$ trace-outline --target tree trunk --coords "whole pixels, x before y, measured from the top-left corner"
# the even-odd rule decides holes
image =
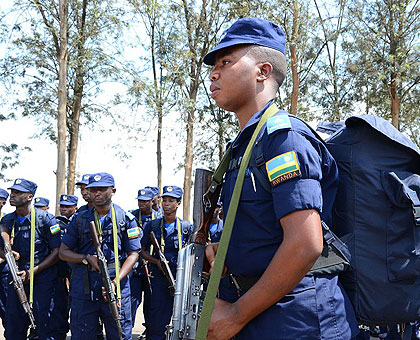
[[[184,189],[183,212],[183,220],[190,220],[190,202],[192,182],[192,176],[193,152],[193,143],[194,123],[195,101],[191,100],[191,105],[189,108],[187,118],[187,131],[186,152],[184,168],[185,171],[184,176]]]
[[[66,159],[66,117],[67,95],[67,89],[66,82],[68,53],[67,49],[68,15],[68,0],[59,0],[59,7],[60,29],[60,45],[58,58],[59,66],[58,102],[58,114],[57,125],[58,129],[57,152],[56,190],[56,202],[58,202],[61,194],[65,193],[65,181]],[[55,214],[59,216],[59,208],[57,203],[55,206]]]
[[[391,109],[392,121],[392,125],[399,130],[400,130],[399,114],[400,106],[400,101],[398,97],[396,75],[392,72],[391,79],[390,89],[391,101]]]
[[[291,59],[292,81],[293,85],[291,97],[291,102],[290,113],[294,115],[298,114],[297,113],[297,109],[299,92],[300,81],[298,71],[298,64],[297,49],[296,44],[299,31],[299,7],[296,0],[293,0],[293,13],[292,36],[292,40],[290,46]]]
[[[74,195],[76,166],[78,149],[79,133],[80,120],[81,110],[81,104],[83,91],[83,76],[77,76],[81,78],[79,80],[82,84],[75,87],[74,101],[71,118],[69,123],[70,139],[68,154],[68,169],[67,190],[67,194]],[[78,82],[77,78],[75,82]]]
[[[162,152],[161,147],[162,139],[162,135],[163,115],[162,108],[161,104],[158,108],[158,121],[157,142],[157,153],[156,151],[157,157],[157,176],[158,186],[161,191],[162,185]]]
[[[68,152],[68,170],[67,193],[70,194],[74,194],[76,166],[78,150],[80,119],[82,108],[82,102],[84,86],[84,80],[86,75],[83,55],[84,55],[84,44],[86,40],[86,34],[85,30],[86,26],[86,17],[88,0],[83,0],[82,7],[82,11],[80,23],[80,27],[77,27],[79,37],[77,47],[77,55],[76,59],[77,61],[76,76],[74,86],[74,95],[73,93],[74,100],[72,108],[72,113],[69,122],[70,140]]]

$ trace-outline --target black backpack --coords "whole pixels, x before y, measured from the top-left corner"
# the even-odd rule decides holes
[[[366,325],[391,325],[420,319],[420,151],[418,147],[385,120],[375,116],[363,115],[347,119],[332,136],[326,140],[327,147],[336,160],[339,170],[339,186],[333,209],[333,231],[345,241],[351,254],[350,260],[353,270],[340,273],[340,279],[352,302],[358,321]],[[324,126],[321,131],[329,129]]]

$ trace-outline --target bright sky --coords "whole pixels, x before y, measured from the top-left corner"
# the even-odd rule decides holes
[[[155,131],[151,130],[143,142],[138,141],[143,146],[134,148],[127,142],[128,147],[123,147],[124,151],[130,153],[133,157],[129,160],[122,161],[114,152],[118,151],[112,148],[113,144],[117,139],[118,132],[109,132],[101,133],[97,131],[88,131],[85,126],[82,130],[82,140],[79,144],[79,153],[77,167],[78,174],[97,172],[109,172],[114,176],[117,190],[113,201],[125,209],[132,209],[137,208],[137,190],[147,185],[157,186]],[[0,143],[8,143],[13,142],[21,146],[28,146],[32,147],[32,152],[24,152],[21,157],[20,164],[4,173],[11,179],[22,177],[33,181],[39,185],[35,196],[41,196],[50,199],[50,212],[54,214],[56,178],[54,173],[57,165],[57,156],[56,145],[44,139],[34,139],[30,138],[34,133],[33,120],[26,118],[21,118],[17,120],[0,122]],[[174,142],[176,138],[168,138],[174,131],[170,129],[165,129],[167,138],[163,142],[163,185],[174,185],[183,186],[183,170],[175,173],[174,169],[183,159],[184,144]],[[13,184],[12,182],[0,183],[0,187],[5,189]],[[79,198],[79,206],[85,203],[77,189],[75,193]],[[7,204],[3,211],[10,212],[13,208]]]

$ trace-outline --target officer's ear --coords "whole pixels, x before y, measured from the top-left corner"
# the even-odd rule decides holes
[[[27,196],[27,201],[32,201],[34,197],[34,194],[30,193],[28,193]]]
[[[269,79],[273,72],[273,66],[268,62],[263,62],[265,63],[261,63],[257,66],[258,68],[257,81],[260,82],[262,82],[268,79]]]
[[[113,187],[112,190],[112,194],[113,196],[116,192],[116,188]]]

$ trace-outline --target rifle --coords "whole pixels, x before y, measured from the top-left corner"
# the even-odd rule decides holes
[[[150,234],[150,238],[152,242],[154,248],[157,251],[163,274],[168,282],[169,286],[168,285],[170,295],[174,297],[175,289],[175,281],[170,268],[167,260],[162,251],[160,247],[153,231],[151,231]]]
[[[5,256],[12,278],[13,285],[19,300],[26,314],[28,315],[30,323],[30,328],[34,329],[36,328],[34,316],[31,307],[29,303],[25,292],[23,283],[21,277],[16,273],[19,271],[13,254],[9,240],[9,236],[6,232],[2,231],[1,235],[4,241],[4,250]]]
[[[121,326],[116,294],[115,294],[113,289],[112,284],[108,270],[107,261],[103,253],[101,247],[101,243],[97,231],[96,227],[93,221],[89,223],[89,229],[93,244],[96,250],[97,256],[99,261],[99,265],[100,271],[103,281],[103,285],[105,289],[105,294],[107,298],[110,310],[113,318],[116,323],[120,340],[122,340],[122,330]]]
[[[215,208],[216,209],[222,185],[214,180],[211,171],[204,169],[196,169],[195,175],[193,219],[194,229],[187,246],[180,250],[178,256],[175,293],[173,309],[172,324],[167,326],[166,339],[171,340],[194,339],[196,335],[197,327],[197,323],[200,316],[205,294],[203,286],[205,280],[203,276],[203,266],[205,259],[205,246],[208,239],[209,229]]]
[[[140,264],[144,271],[147,279],[150,292],[151,295],[152,293],[152,287],[150,278],[150,274],[148,269],[148,265],[146,261],[141,255],[139,252],[139,256],[141,264]]]

